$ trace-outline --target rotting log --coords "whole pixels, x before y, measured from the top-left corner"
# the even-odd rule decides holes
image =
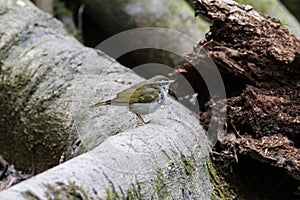
[[[280,20],[284,26],[288,28],[290,32],[294,34],[298,37],[300,37],[300,25],[298,21],[297,20],[287,8],[282,4],[280,0],[265,0],[261,1],[253,0],[236,0],[237,3],[244,4],[248,4],[252,6],[253,6],[253,8],[259,12],[269,15]],[[193,0],[185,0],[191,5],[193,5]]]
[[[290,32],[298,37],[300,37],[300,24],[290,11],[283,5],[282,1],[278,0],[265,0],[261,1],[249,0],[237,0],[236,2],[240,3],[241,4],[248,4],[254,7],[254,9],[260,12],[280,20],[283,26],[285,26]]]
[[[1,68],[0,75],[1,100],[0,109],[0,153],[9,164],[20,170],[34,174],[44,172],[0,192],[0,199],[45,199],[49,198],[62,199],[80,198],[85,199],[146,198],[178,198],[209,199],[212,190],[206,167],[208,152],[208,142],[203,130],[191,112],[172,99],[168,98],[169,105],[165,106],[149,116],[152,120],[148,125],[140,126],[134,115],[124,108],[114,107],[90,110],[89,106],[98,101],[112,98],[119,91],[143,79],[102,52],[84,47],[64,30],[63,25],[51,16],[34,7],[29,0],[2,0],[0,4],[0,24],[1,35],[0,44]]]
[[[193,82],[201,81],[201,77],[196,76],[192,64],[201,63],[202,54],[200,50],[205,49],[217,65],[222,75],[228,96],[227,107],[228,105],[227,121],[224,132],[219,134],[218,142],[222,148],[218,155],[223,155],[224,163],[228,162],[228,155],[235,163],[241,155],[245,155],[255,160],[283,170],[297,181],[300,180],[300,86],[300,40],[292,34],[276,19],[256,11],[251,6],[239,4],[230,0],[218,1],[198,0],[194,2],[197,15],[202,15],[213,21],[205,41],[199,42],[195,50],[187,55],[191,62],[176,69]],[[209,111],[200,113],[203,123],[208,123],[210,115]],[[200,86],[204,84],[195,84],[194,88],[200,93],[205,94],[206,88]],[[205,108],[205,102],[202,102],[202,107]]]

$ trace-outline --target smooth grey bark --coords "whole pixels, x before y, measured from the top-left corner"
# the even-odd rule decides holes
[[[207,149],[203,135],[203,130],[198,126],[191,125],[197,124],[197,120],[185,110],[182,111],[180,119],[186,119],[179,123],[175,118],[166,120],[171,127],[166,127],[164,123],[144,126],[134,129],[129,130],[109,138],[93,150],[36,176],[28,180],[14,186],[4,191],[0,192],[0,199],[20,199],[32,197],[38,197],[38,199],[46,199],[47,194],[55,199],[68,199],[67,194],[72,193],[73,195],[78,194],[84,199],[97,199],[97,197],[103,199],[119,199],[125,199],[131,197],[135,199],[209,199],[212,191],[206,166]],[[177,103],[172,103],[172,107],[178,107]]]
[[[200,18],[194,18],[194,9],[183,0],[169,1],[171,0],[112,0],[108,1],[98,0],[82,0],[80,1],[85,7],[86,12],[89,17],[107,37],[114,35],[126,30],[143,27],[161,27],[177,31],[195,40],[195,44],[199,40],[205,38],[205,33],[208,31],[209,23]],[[181,55],[177,56],[161,51],[152,51],[148,50],[147,52],[135,52],[130,59],[135,61],[145,63],[150,60],[169,65],[174,66],[181,64],[184,60]],[[181,48],[178,41],[178,45],[174,44],[174,51],[177,52]],[[106,49],[99,49],[104,51]]]
[[[67,159],[75,155],[74,150],[81,152],[92,150],[1,192],[0,199],[19,199],[57,197],[58,199],[69,198],[80,195],[86,199],[125,197],[164,198],[172,199],[180,195],[184,198],[209,199],[212,189],[206,167],[208,152],[208,144],[206,136],[197,119],[184,107],[172,99],[168,99],[169,105],[164,106],[156,112],[148,116],[152,120],[150,124],[143,126],[138,125],[138,120],[124,108],[110,107],[92,110],[88,107],[98,101],[113,97],[119,91],[143,79],[138,76],[103,53],[83,46],[65,32],[61,23],[33,6],[29,1],[11,0],[1,0],[0,5],[1,10],[0,27],[0,51],[1,61],[0,82],[1,86],[0,125],[0,153],[20,170],[39,172],[58,164],[63,157]],[[81,141],[81,146],[74,149],[73,145],[78,137]]]
[[[209,24],[203,20],[199,19],[196,20],[194,16],[194,10],[183,0],[174,1],[162,0],[155,0],[151,1],[143,0],[115,0],[109,1],[93,0],[82,0],[81,2],[85,4],[87,11],[93,18],[100,27],[109,33],[115,34],[132,28],[143,27],[163,27],[173,29],[184,33],[197,40],[205,35],[208,29]]]

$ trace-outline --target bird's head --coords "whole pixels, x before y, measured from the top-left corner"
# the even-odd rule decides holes
[[[174,82],[176,80],[171,80],[166,77],[162,75],[159,75],[155,76],[148,80],[151,82],[155,84],[157,84],[161,87],[166,91],[170,90],[169,89],[170,84]]]

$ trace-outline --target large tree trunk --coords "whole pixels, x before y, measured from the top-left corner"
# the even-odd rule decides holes
[[[143,79],[128,69],[122,66],[102,52],[83,47],[80,43],[66,33],[61,23],[36,8],[28,1],[5,0],[1,2],[0,34],[1,66],[0,77],[1,99],[0,112],[0,154],[18,169],[28,172],[38,173],[50,168],[80,152],[92,150],[43,173],[1,192],[0,199],[48,198],[69,199],[75,196],[85,199],[110,198],[122,197],[127,198],[174,198],[179,196],[183,198],[210,199],[211,186],[206,168],[208,152],[208,143],[203,130],[194,116],[184,107],[170,98],[169,105],[165,106],[149,116],[152,120],[148,125],[140,126],[135,116],[124,108],[114,107],[93,110],[88,107],[98,101],[112,98],[119,91]],[[77,138],[82,142],[79,147]]]

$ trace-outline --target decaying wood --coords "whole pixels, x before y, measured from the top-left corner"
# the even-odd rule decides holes
[[[194,2],[196,10],[196,15],[202,15],[211,19],[213,23],[205,41],[200,42],[194,52],[189,54],[189,58],[193,58],[192,62],[199,63],[201,58],[198,50],[204,48],[216,63],[223,77],[228,96],[228,108],[226,133],[219,136],[219,140],[225,151],[235,149],[238,154],[246,154],[258,160],[284,169],[296,179],[300,181],[300,157],[299,153],[300,141],[300,40],[293,35],[276,19],[257,12],[251,6],[238,4],[231,0],[217,1],[198,0]],[[199,77],[193,77],[192,70],[192,65],[186,64],[176,71],[184,71],[185,76],[189,76],[194,80]],[[200,117],[205,121],[210,114],[203,112]],[[197,91],[207,90],[204,87]]]

